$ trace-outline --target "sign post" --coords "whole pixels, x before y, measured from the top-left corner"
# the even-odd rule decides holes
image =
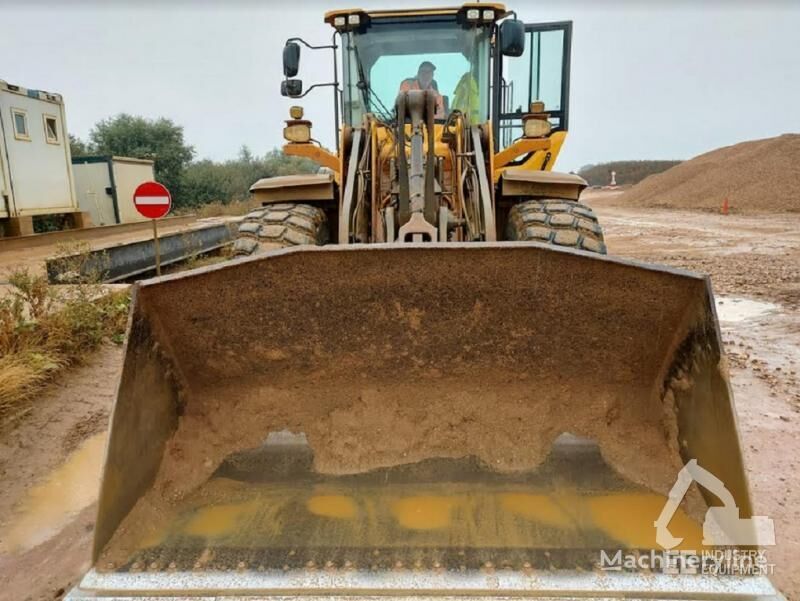
[[[152,219],[153,229],[155,258],[156,272],[157,276],[161,276],[160,254],[160,250],[158,234],[157,225],[157,219]]]
[[[136,188],[133,199],[135,207],[141,215],[152,220],[153,228],[156,274],[160,277],[161,271],[160,251],[157,226],[157,219],[161,218],[167,215],[171,208],[171,196],[167,188],[161,184],[156,182],[144,182]]]

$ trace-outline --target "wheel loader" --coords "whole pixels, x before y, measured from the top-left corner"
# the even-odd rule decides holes
[[[152,599],[421,598],[779,599],[762,566],[757,531],[771,521],[753,514],[710,284],[707,276],[608,256],[598,216],[579,197],[587,182],[576,175],[552,171],[568,130],[571,22],[526,24],[501,4],[483,2],[448,8],[331,11],[323,19],[334,30],[327,46],[290,37],[284,48],[282,94],[293,99],[327,86],[334,95],[335,152],[317,143],[301,106],[291,106],[283,152],[317,162],[320,172],[261,179],[250,190],[261,206],[241,222],[233,261],[136,283],[123,369],[113,412],[94,537],[93,566],[68,599]],[[306,88],[298,77],[301,50],[333,55],[332,79]],[[686,477],[688,465],[714,486],[707,490]]]

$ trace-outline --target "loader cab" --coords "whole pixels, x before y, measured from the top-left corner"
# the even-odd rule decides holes
[[[314,47],[299,41],[310,48],[330,48],[339,56],[334,59],[334,81],[313,86],[335,86],[337,130],[340,112],[343,125],[359,127],[365,114],[372,113],[380,120],[390,122],[396,96],[404,81],[413,81],[421,64],[428,62],[435,66],[434,83],[446,109],[440,121],[453,109],[468,113],[473,124],[491,121],[495,151],[508,146],[523,135],[523,120],[533,101],[543,101],[552,131],[566,130],[568,125],[571,22],[524,24],[500,3],[465,4],[461,8],[369,11],[355,9],[332,11],[325,15],[325,21],[336,29],[331,46]],[[298,71],[300,46],[291,39],[284,51],[284,73],[292,79]],[[307,94],[298,78],[282,82],[282,95],[297,98]]]
[[[421,67],[434,70],[430,86],[437,92],[442,110],[438,117],[442,121],[450,110],[458,110],[469,114],[472,122],[479,123],[488,120],[490,114],[491,90],[491,43],[496,11],[487,8],[487,18],[468,21],[466,11],[443,14],[424,14],[404,16],[365,16],[362,27],[341,29],[343,88],[342,96],[343,122],[348,125],[359,125],[366,113],[374,113],[380,120],[391,121],[396,97],[401,88],[421,85],[416,78]]]

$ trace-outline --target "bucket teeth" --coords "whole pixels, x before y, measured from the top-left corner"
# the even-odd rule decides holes
[[[360,571],[385,572],[480,572],[491,574],[501,570],[529,574],[536,570],[575,569],[590,571],[594,569],[597,559],[596,554],[590,550],[567,549],[548,551],[537,549],[463,549],[457,550],[442,548],[416,549],[399,548],[341,549],[328,549],[286,550],[218,549],[212,553],[203,548],[197,548],[193,554],[185,550],[155,549],[140,552],[121,568],[111,563],[107,569],[134,572],[171,572],[194,571],[267,572],[271,571],[294,572],[355,572]]]
[[[533,571],[531,563],[527,561],[524,561],[522,565],[522,572],[529,575]]]

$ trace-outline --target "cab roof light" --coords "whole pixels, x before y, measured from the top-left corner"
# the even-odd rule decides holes
[[[353,31],[362,32],[370,26],[370,17],[364,10],[354,10],[354,12],[344,12],[331,15],[326,15],[325,21],[330,24],[338,31],[342,33]]]

